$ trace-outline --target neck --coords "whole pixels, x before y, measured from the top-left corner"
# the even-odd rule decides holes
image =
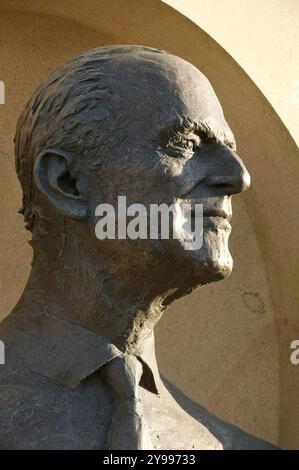
[[[144,342],[145,338],[151,335],[154,326],[160,318],[163,310],[162,303],[163,297],[154,293],[150,297],[149,292],[150,283],[138,278],[138,289],[135,288],[136,280],[125,279],[124,276],[112,274],[111,268],[107,262],[99,262],[99,257],[95,258],[94,253],[65,245],[62,249],[54,250],[49,257],[49,251],[35,245],[31,274],[21,298],[14,310],[14,314],[26,315],[26,320],[43,314],[47,314],[59,319],[68,321],[89,329],[108,338],[114,344],[123,351],[129,351],[134,349]]]

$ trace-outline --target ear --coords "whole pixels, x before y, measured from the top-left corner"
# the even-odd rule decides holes
[[[72,162],[74,158],[71,154],[63,150],[57,149],[48,149],[41,152],[36,158],[33,171],[34,180],[37,187],[47,198],[50,203],[59,211],[64,214],[77,219],[83,219],[88,217],[88,206],[85,198],[80,192],[78,182],[72,175],[70,170]]]

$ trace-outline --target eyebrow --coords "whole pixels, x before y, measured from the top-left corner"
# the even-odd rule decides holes
[[[227,126],[226,130],[219,129],[219,127],[211,125],[211,122],[201,122],[197,124],[197,127],[206,134],[208,138],[215,139],[217,143],[218,142],[226,145],[232,149],[232,150],[236,150],[236,142],[234,138],[233,134],[227,124]]]
[[[181,134],[185,134],[186,132],[199,131],[203,132],[209,139],[214,139],[218,142],[226,145],[236,151],[236,143],[232,131],[228,128],[224,131],[217,127],[216,123],[212,121],[200,121],[196,122],[185,116],[184,117],[177,119],[164,129],[164,133],[168,134],[168,138],[180,135]]]

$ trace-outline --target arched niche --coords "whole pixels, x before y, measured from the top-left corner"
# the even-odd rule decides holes
[[[120,0],[66,0],[62,2],[50,0],[24,2],[16,0],[2,0],[0,10],[0,41],[1,79],[5,83],[6,104],[0,106],[0,164],[2,229],[0,233],[1,279],[1,312],[3,318],[13,306],[21,292],[29,272],[31,253],[25,242],[28,237],[21,218],[16,212],[20,202],[20,192],[14,170],[12,141],[17,117],[27,99],[47,73],[78,51],[106,44],[143,44],[166,49],[193,63],[209,78],[222,104],[228,121],[236,136],[239,152],[251,173],[253,183],[250,191],[235,199],[231,248],[235,261],[235,269],[230,279],[197,290],[189,297],[179,300],[169,308],[157,329],[157,351],[162,372],[194,399],[224,418],[259,436],[288,447],[298,447],[299,407],[295,404],[298,395],[299,371],[289,362],[289,343],[299,335],[298,306],[299,300],[295,269],[298,253],[297,247],[298,221],[295,216],[299,200],[297,177],[299,167],[298,150],[285,127],[261,92],[227,52],[190,20],[158,0],[129,0],[126,5]]]

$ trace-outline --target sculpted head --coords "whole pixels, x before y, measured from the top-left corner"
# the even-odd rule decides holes
[[[67,244],[72,244],[73,255],[68,258],[68,266],[77,259],[75,250],[109,273],[109,279],[119,279],[119,291],[126,295],[127,281],[137,296],[141,283],[147,286],[145,295],[179,296],[197,285],[225,278],[232,270],[232,261],[228,248],[231,214],[231,196],[249,187],[250,176],[236,152],[234,137],[225,120],[219,101],[206,77],[190,63],[163,51],[141,46],[115,46],[95,49],[78,55],[62,66],[47,78],[28,103],[19,120],[16,137],[16,158],[17,170],[23,191],[23,210],[27,226],[33,233],[33,245],[40,252],[51,254],[51,263],[67,254]],[[101,203],[110,203],[116,207],[118,195],[126,195],[128,204],[139,203],[144,205],[165,203],[169,205],[176,201],[203,204],[203,244],[200,249],[191,251],[185,250],[180,240],[98,240],[95,235],[95,208]]]

